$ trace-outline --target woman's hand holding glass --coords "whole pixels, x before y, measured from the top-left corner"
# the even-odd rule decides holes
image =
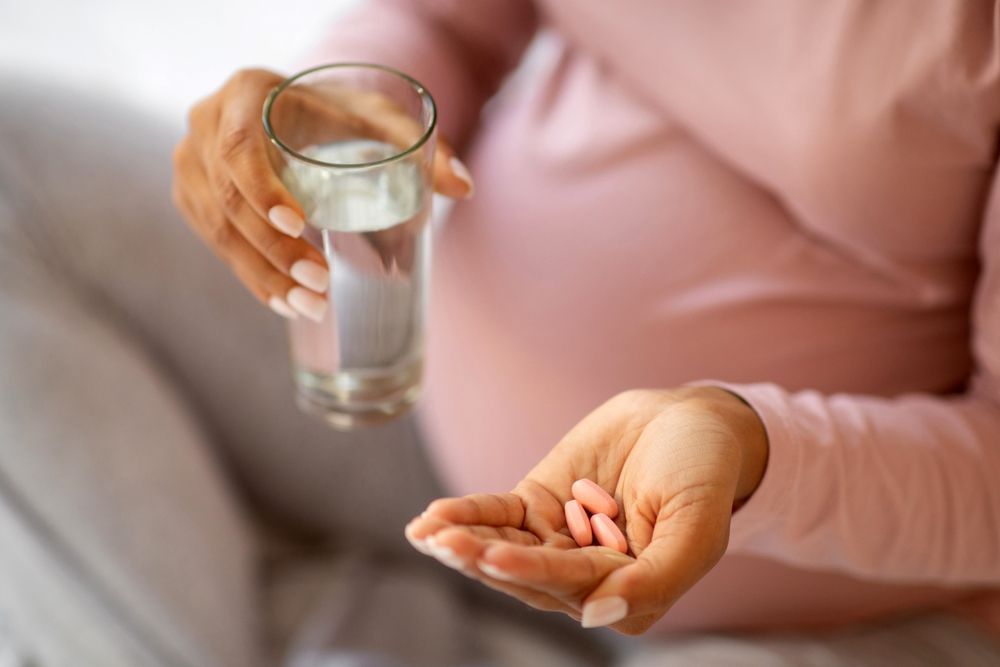
[[[269,160],[268,143],[260,118],[267,94],[285,78],[270,71],[252,69],[239,71],[217,91],[193,107],[189,115],[189,132],[175,149],[173,200],[197,235],[223,260],[258,299],[288,317],[300,313],[310,317],[321,316],[327,301],[318,295],[327,288],[327,265],[322,253],[301,237],[305,226],[303,209],[284,186]],[[328,118],[371,137],[406,146],[416,129],[412,120],[378,95],[345,92],[341,95],[316,96],[300,95],[296,102],[304,106],[321,107]],[[433,167],[435,191],[450,197],[462,198],[471,195],[472,185],[467,171],[454,157],[453,149],[439,139]]]

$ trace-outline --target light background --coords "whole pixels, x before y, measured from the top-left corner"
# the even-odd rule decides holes
[[[13,69],[24,75],[83,86],[126,99],[157,114],[180,120],[193,102],[217,88],[234,70],[246,66],[263,66],[287,72],[295,59],[318,40],[328,25],[358,0],[163,0],[0,0],[0,72]]]

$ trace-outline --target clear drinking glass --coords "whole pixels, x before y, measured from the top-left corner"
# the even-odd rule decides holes
[[[387,421],[405,412],[418,397],[422,370],[425,315],[430,262],[431,165],[436,143],[436,110],[432,97],[420,83],[397,70],[373,64],[345,63],[316,67],[290,77],[268,95],[262,121],[272,145],[273,167],[305,211],[307,224],[304,236],[324,252],[330,271],[327,315],[319,324],[300,317],[289,324],[292,363],[298,402],[303,410],[320,416],[335,427],[347,429]]]

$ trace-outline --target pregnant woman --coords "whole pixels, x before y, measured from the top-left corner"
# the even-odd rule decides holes
[[[606,641],[634,664],[988,665],[1000,662],[1000,201],[995,178],[1000,110],[1000,9],[986,1],[756,3],[481,0],[374,0],[335,25],[314,61],[370,61],[399,68],[423,82],[437,99],[444,138],[434,169],[438,192],[460,200],[436,240],[425,392],[418,414],[421,439],[449,497],[435,500],[405,530],[417,550],[528,605],[643,639]],[[259,316],[219,295],[197,274],[178,278],[203,311],[181,314],[173,356],[193,381],[226,393],[196,389],[239,486],[265,517],[293,518],[315,534],[392,542],[374,524],[418,511],[433,489],[407,426],[340,437],[290,416],[278,359],[263,374],[255,358],[282,344],[278,328],[265,341]],[[285,317],[314,316],[323,306],[314,278],[325,270],[323,257],[301,239],[301,209],[268,166],[259,110],[279,75],[257,70],[240,72],[191,111],[189,132],[174,152],[174,200],[192,228],[260,301]],[[224,582],[216,609],[231,615],[216,635],[179,623],[221,665],[249,659],[252,549],[229,501],[206,493],[197,506],[218,509],[191,526],[230,525],[231,537],[206,528],[190,567],[173,575]],[[597,545],[579,549],[567,529],[564,508],[578,479],[591,479],[616,499],[628,553]],[[541,31],[527,66],[501,86]],[[685,641],[657,641],[663,634],[684,632]]]

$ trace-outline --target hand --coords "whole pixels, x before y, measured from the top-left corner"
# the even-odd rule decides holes
[[[273,171],[268,155],[268,142],[260,118],[265,97],[285,77],[263,70],[242,70],[230,78],[221,89],[193,107],[189,116],[189,132],[174,151],[173,200],[194,231],[217,254],[258,299],[285,316],[294,316],[296,310],[317,320],[327,303],[317,294],[325,290],[328,276],[325,258],[312,244],[300,237],[304,229],[303,210]],[[303,105],[321,105],[331,120],[353,130],[394,143],[406,140],[414,125],[393,105],[374,93],[352,94],[346,92],[321,97],[298,94],[291,101]],[[446,196],[465,197],[471,193],[471,180],[447,143],[439,139],[433,167],[435,189]]]
[[[736,396],[719,388],[705,387],[668,391],[636,390],[617,395],[586,417],[508,494],[482,494],[436,500],[405,528],[412,545],[488,586],[511,595],[536,608],[564,612],[588,626],[608,625],[625,634],[641,634],[668,610],[674,602],[711,569],[726,551],[732,507],[749,497],[758,484],[766,464],[767,444],[765,429],[756,413]],[[578,547],[567,529],[563,509],[574,480],[590,478],[614,496],[622,509],[615,521],[627,536],[630,556],[602,546]]]

